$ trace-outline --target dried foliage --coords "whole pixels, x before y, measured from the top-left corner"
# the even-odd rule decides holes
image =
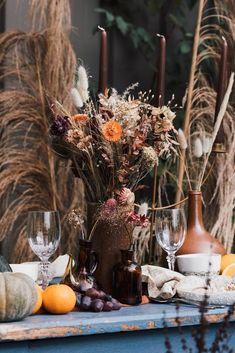
[[[235,14],[234,2],[230,1],[222,2],[218,1],[215,8],[210,10],[205,11],[201,34],[202,49],[197,58],[197,68],[191,113],[190,130],[190,139],[192,140],[195,133],[200,138],[205,149],[207,148],[206,144],[212,133],[214,125],[215,104],[216,94],[214,87],[217,88],[218,82],[218,65],[220,57],[222,45],[222,36],[224,36],[229,44],[229,52],[233,53],[235,46],[234,30],[235,24],[234,14]],[[223,120],[224,133],[224,140],[227,152],[226,154],[213,154],[210,158],[207,168],[207,173],[212,172],[202,188],[206,215],[204,219],[208,230],[220,240],[229,252],[233,244],[235,225],[232,220],[235,203],[235,148],[235,122],[234,118],[235,112],[235,107],[233,99],[231,99]],[[202,158],[195,159],[193,153],[189,153],[189,158],[193,158],[193,164],[195,169],[190,172],[193,180],[200,166]],[[206,71],[208,68],[208,61],[211,65],[211,71],[209,76]],[[215,82],[213,79],[213,72],[217,72]],[[230,70],[234,71],[235,68],[230,65]],[[230,61],[230,64],[234,65],[234,61]]]
[[[33,256],[27,245],[25,226],[26,211],[35,209],[46,210],[59,209],[62,219],[67,211],[77,206],[79,200],[81,206],[81,184],[75,180],[71,174],[69,161],[56,158],[48,142],[48,129],[45,93],[49,94],[62,102],[67,108],[71,109],[69,93],[72,84],[75,67],[75,56],[69,41],[68,35],[71,27],[69,0],[63,0],[59,1],[33,0],[29,2],[29,14],[32,21],[32,31],[27,33],[19,32],[6,32],[0,35],[0,80],[3,88],[0,93],[0,166],[0,198],[1,202],[0,235],[0,241],[2,241],[2,250],[11,262],[29,260]],[[60,252],[68,251],[75,248],[76,233],[64,227]]]
[[[121,96],[115,89],[109,91],[107,96],[100,94],[98,102],[89,98],[87,76],[84,69],[80,66],[77,73],[83,72],[85,80],[78,75],[78,80],[71,92],[79,114],[73,115],[68,111],[57,101],[53,99],[51,106],[52,114],[50,130],[55,149],[59,148],[60,152],[69,156],[72,161],[77,174],[84,181],[87,202],[104,202],[116,194],[120,193],[124,186],[134,192],[144,186],[139,183],[153,168],[160,158],[167,158],[177,153],[176,149],[178,145],[176,138],[177,132],[174,128],[173,122],[175,115],[167,105],[160,108],[152,106],[149,102],[149,92],[138,92],[138,98],[134,98],[133,91],[135,85],[130,86]]]
[[[234,52],[235,46],[234,28],[235,26],[235,2],[226,0],[225,2],[215,1],[215,8],[204,7],[203,17],[200,26],[200,39],[198,44],[192,96],[192,101],[189,114],[190,114],[188,142],[188,148],[186,152],[186,159],[185,166],[188,171],[188,175],[185,175],[184,186],[188,185],[187,178],[189,176],[193,188],[200,186],[200,180],[204,163],[207,158],[215,123],[215,114],[216,92],[218,84],[218,80],[219,64],[223,40],[222,37],[225,37],[229,46],[229,52],[228,79],[230,71],[234,71],[234,62],[232,53]],[[207,229],[223,243],[228,252],[230,251],[233,244],[235,225],[233,221],[233,212],[235,205],[235,151],[234,147],[235,141],[235,110],[234,93],[232,93],[230,101],[223,119],[224,137],[227,153],[225,154],[216,154],[212,153],[208,162],[204,176],[209,176],[204,178],[202,189],[205,208],[205,215],[204,219]],[[169,180],[170,172],[166,171],[167,177],[163,177],[161,181]]]

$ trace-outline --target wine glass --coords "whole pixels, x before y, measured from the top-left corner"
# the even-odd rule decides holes
[[[49,280],[49,267],[50,263],[48,261],[52,254],[54,254],[59,244],[60,239],[61,235],[61,229],[59,213],[56,211],[32,211],[28,213],[27,223],[27,227],[28,241],[30,246],[33,251],[41,260],[40,265],[40,270],[42,277],[42,288],[44,289],[48,286]]]
[[[167,209],[156,211],[156,237],[158,242],[162,249],[166,251],[168,255],[167,256],[167,260],[169,269],[174,271],[175,258],[175,254],[177,250],[181,247],[184,241],[186,232],[186,221],[185,214],[183,209],[178,208],[176,209]]]

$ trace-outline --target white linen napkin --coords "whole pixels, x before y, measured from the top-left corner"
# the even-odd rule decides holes
[[[148,265],[144,265],[142,268],[142,282],[148,282],[148,293],[150,297],[155,298],[169,299],[173,297],[176,293],[177,285],[185,276],[177,272],[164,268],[157,266]]]

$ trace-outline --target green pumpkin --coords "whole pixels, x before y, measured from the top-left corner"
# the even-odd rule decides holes
[[[36,304],[38,296],[37,290],[34,281],[30,277],[22,273],[14,273],[4,272],[0,274],[0,322],[13,321],[17,321],[22,319],[32,313]]]
[[[6,259],[1,255],[0,256],[0,272],[12,272],[12,270]]]

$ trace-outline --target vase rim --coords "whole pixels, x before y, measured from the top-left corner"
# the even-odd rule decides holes
[[[201,195],[201,191],[199,190],[191,190],[187,193],[190,195]]]
[[[79,239],[79,244],[82,245],[89,247],[91,247],[92,243],[90,240],[83,239]]]

